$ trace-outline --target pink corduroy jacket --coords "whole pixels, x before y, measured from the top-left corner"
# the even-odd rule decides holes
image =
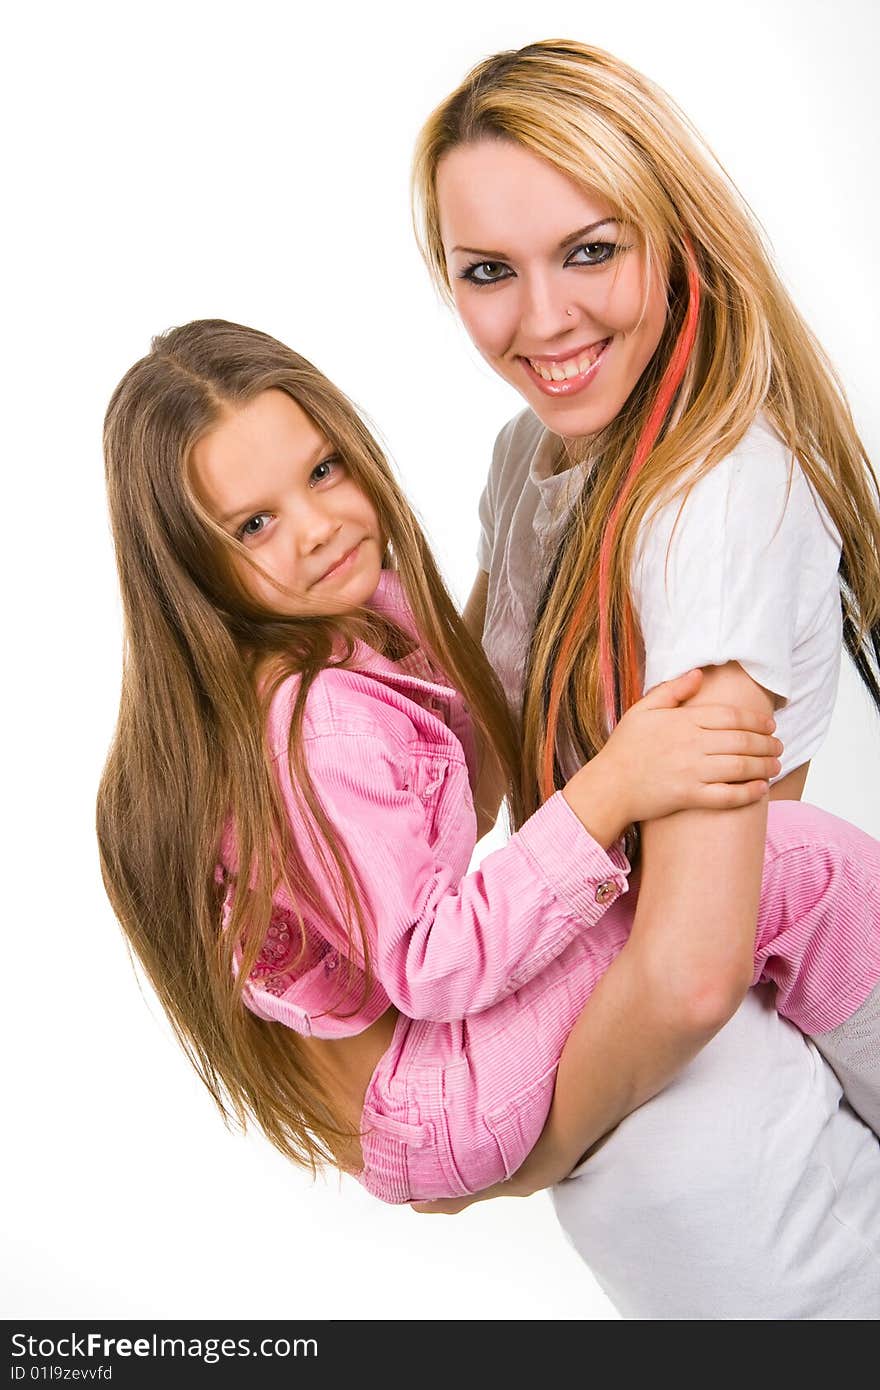
[[[626,941],[633,914],[627,895],[629,864],[618,845],[607,852],[593,840],[559,792],[549,799],[509,841],[468,873],[477,834],[472,792],[476,774],[475,742],[466,706],[421,651],[395,664],[360,644],[356,670],[326,669],[314,682],[306,706],[302,743],[313,784],[354,870],[370,942],[374,982],[362,1007],[346,1018],[336,1017],[340,956],[349,949],[345,932],[305,907],[306,950],[288,970],[300,938],[292,903],[279,891],[268,936],[244,990],[245,1004],[260,1016],[321,1039],[357,1034],[394,1005],[400,1013],[391,1044],[373,1075],[365,1098],[362,1183],[385,1201],[398,1202],[475,1192],[515,1172],[536,1142],[548,1111],[561,1049],[590,992]],[[853,865],[875,843],[840,821],[842,844],[829,844],[828,816],[817,826],[814,808],[777,802],[772,807],[754,977],[776,981],[782,1008],[809,1030],[836,1025],[864,1000],[880,968],[876,939],[877,904],[872,928],[850,911],[851,962],[841,971],[829,922],[827,891],[859,896],[840,858]],[[270,709],[269,742],[295,836],[318,878],[325,870],[306,833],[286,762],[295,677],[281,686]],[[412,633],[412,622],[395,573],[386,570],[371,604]],[[219,876],[227,882],[224,917],[235,889],[235,837],[227,833]],[[802,880],[791,877],[793,855]],[[364,963],[354,934],[356,962]]]

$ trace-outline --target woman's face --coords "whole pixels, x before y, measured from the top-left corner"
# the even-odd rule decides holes
[[[515,387],[546,426],[559,435],[572,438],[592,435],[607,425],[621,409],[659,345],[666,318],[666,287],[658,272],[647,278],[644,252],[634,229],[614,219],[612,209],[540,158],[512,142],[488,139],[454,148],[438,163],[437,180],[441,233],[457,309],[474,344],[492,368]]]
[[[226,417],[193,447],[192,466],[196,491],[214,520],[244,545],[260,569],[255,569],[244,556],[235,555],[236,570],[249,591],[275,611],[294,616],[342,613],[368,601],[379,583],[384,546],[376,510],[318,426],[283,390],[269,389]],[[276,584],[294,593],[282,593]]]

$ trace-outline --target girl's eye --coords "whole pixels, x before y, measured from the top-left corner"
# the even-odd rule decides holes
[[[310,476],[310,487],[315,483],[321,483],[334,474],[344,469],[344,464],[339,456],[334,455],[322,460],[313,470]]]
[[[243,541],[248,538],[261,535],[265,528],[265,522],[267,518],[270,518],[271,514],[267,513],[260,513],[251,517],[241,525],[236,533],[236,537],[239,541]]]
[[[476,285],[485,285],[497,283],[509,277],[511,272],[503,262],[485,261],[478,263],[474,263],[464,268],[459,274],[459,278],[465,279]]]
[[[615,243],[601,241],[592,243],[583,244],[575,249],[566,261],[567,265],[599,265],[607,263],[616,255],[621,248]]]

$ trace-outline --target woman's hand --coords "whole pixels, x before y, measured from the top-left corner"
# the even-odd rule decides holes
[[[510,1180],[498,1183],[482,1191],[461,1197],[409,1203],[413,1210],[421,1214],[457,1214],[476,1203],[499,1197],[526,1197],[546,1187],[551,1186],[552,1182],[543,1183],[539,1186],[535,1187],[526,1182],[517,1183],[518,1174],[514,1174]]]
[[[654,688],[626,712],[601,751],[568,782],[563,794],[589,830],[596,826],[595,838],[610,842],[630,823],[658,819],[683,810],[728,810],[754,804],[769,793],[769,779],[779,773],[782,743],[771,735],[776,723],[771,715],[730,704],[681,705],[697,693],[704,677],[697,668]]]
[[[409,1203],[419,1214],[457,1214],[476,1203],[499,1197],[526,1197],[550,1187],[567,1177],[572,1165],[564,1160],[556,1144],[549,1118],[542,1135],[521,1166],[508,1180],[497,1183],[481,1191],[461,1197]]]
[[[511,1190],[509,1183],[499,1183],[483,1191],[462,1197],[409,1203],[413,1210],[420,1214],[444,1214],[451,1215],[458,1214],[473,1204],[496,1197],[529,1195]]]

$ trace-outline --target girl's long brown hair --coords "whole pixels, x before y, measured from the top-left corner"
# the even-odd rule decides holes
[[[511,808],[517,825],[562,783],[572,754],[583,760],[603,745],[614,722],[639,691],[633,676],[636,641],[629,584],[639,528],[656,508],[675,495],[685,500],[691,486],[735,448],[762,410],[822,501],[842,538],[840,584],[845,645],[880,710],[880,511],[876,479],[835,372],[780,282],[750,210],[682,113],[660,88],[612,55],[573,41],[558,40],[498,54],[479,64],[427,120],[418,139],[413,162],[414,221],[423,256],[442,295],[452,301],[435,182],[439,163],[456,146],[486,139],[510,141],[537,155],[606,203],[640,239],[649,272],[665,275],[668,304],[667,324],[654,357],[616,418],[593,440],[559,442],[559,463],[598,460],[578,498],[538,607],[522,710],[523,765]],[[674,376],[675,390],[662,395]]]
[[[264,333],[228,322],[204,319],[155,337],[150,352],[126,373],[108,404],[104,436],[107,489],[124,611],[124,662],[119,718],[97,800],[97,828],[103,876],[111,903],[184,1048],[227,1121],[254,1119],[283,1154],[313,1169],[323,1161],[342,1163],[353,1135],[297,1033],[255,1016],[242,1002],[242,988],[263,947],[277,892],[296,905],[298,937],[282,965],[290,971],[308,947],[304,913],[332,915],[363,953],[365,969],[343,968],[333,1016],[349,1017],[367,997],[372,984],[369,946],[355,876],[309,781],[299,738],[311,682],[330,663],[352,662],[358,637],[394,656],[406,649],[406,634],[368,608],[337,619],[283,617],[250,598],[236,577],[232,553],[249,553],[212,521],[197,500],[188,471],[194,444],[228,415],[267,389],[286,391],[325,434],[373,502],[389,547],[385,563],[396,568],[423,644],[469,704],[485,752],[510,776],[515,758],[514,735],[502,692],[478,644],[471,638],[451,600],[421,530],[379,447],[351,403],[310,363]],[[326,869],[319,884],[309,872],[283,807],[265,734],[267,707],[282,680],[299,675],[288,748],[291,776]],[[224,828],[233,825],[237,850],[231,918],[223,931],[216,876]]]

